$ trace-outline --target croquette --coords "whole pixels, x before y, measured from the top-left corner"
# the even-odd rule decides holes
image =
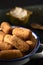
[[[0,41],[0,50],[8,50],[12,48],[13,47],[9,44],[3,41]]]
[[[29,45],[24,41],[18,37],[14,35],[11,35],[7,34],[6,36],[5,34],[4,41],[12,45],[16,48],[22,51],[23,52],[25,52],[29,50]]]
[[[34,48],[35,44],[34,45],[33,41],[27,40],[26,43],[28,43],[30,47],[30,51],[31,50]]]
[[[23,55],[21,51],[19,50],[3,50],[5,51],[0,51],[0,59],[12,59],[19,58],[23,57]]]
[[[1,28],[3,32],[7,33],[11,33],[12,29],[9,23],[5,22],[2,22],[1,24]]]
[[[0,31],[0,41],[3,41],[5,34],[3,31]]]
[[[31,39],[26,41],[29,45],[30,46],[30,50],[32,50],[35,46],[37,41],[33,35],[32,34]]]
[[[37,40],[38,39],[34,39],[36,38],[32,35],[30,40],[35,44],[36,44]]]
[[[24,40],[29,39],[30,39],[30,38],[32,34],[31,30],[29,29],[17,27],[13,29],[12,34],[17,36]]]

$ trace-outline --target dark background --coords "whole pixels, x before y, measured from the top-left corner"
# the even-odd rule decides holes
[[[10,8],[16,6],[22,6],[35,5],[39,5],[43,4],[43,0],[0,0],[0,8]]]

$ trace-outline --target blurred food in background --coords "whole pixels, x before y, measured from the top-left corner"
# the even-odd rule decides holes
[[[43,30],[43,26],[41,24],[33,23],[32,22],[31,27],[35,29]]]
[[[31,15],[32,15],[32,11],[19,7],[16,7],[12,9],[8,12],[6,14],[12,24],[18,25],[22,25],[26,24],[29,20]]]

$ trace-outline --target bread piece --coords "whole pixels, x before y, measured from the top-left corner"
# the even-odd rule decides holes
[[[31,30],[29,29],[17,27],[13,29],[12,34],[17,36],[21,38],[22,39],[27,40],[25,39],[30,39],[30,38],[32,34]]]
[[[14,35],[15,36],[10,35],[6,35],[4,38],[4,41],[12,45],[16,48],[22,51],[23,52],[25,52],[29,50],[29,45],[24,41],[18,37]]]
[[[0,42],[0,50],[7,50],[12,48],[13,47],[9,44],[5,42],[1,41]]]
[[[1,24],[1,28],[3,32],[7,33],[11,33],[12,29],[9,23],[5,22],[2,22]]]
[[[3,50],[5,51],[1,51],[0,54],[0,59],[10,59],[21,58],[23,55],[20,50]]]

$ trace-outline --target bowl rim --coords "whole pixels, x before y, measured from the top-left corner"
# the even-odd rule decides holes
[[[28,54],[20,58],[8,60],[2,59],[0,59],[0,62],[14,62],[21,61],[27,58],[29,58],[33,55],[35,54],[38,49],[40,45],[40,39],[38,35],[32,31],[32,32],[37,38],[37,43],[34,49]]]

